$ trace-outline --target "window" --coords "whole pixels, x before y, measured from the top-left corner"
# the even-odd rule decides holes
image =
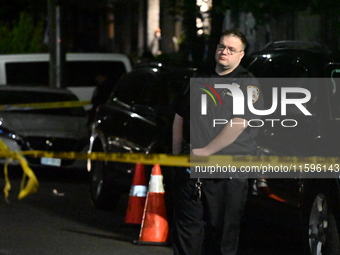
[[[293,58],[289,56],[283,55],[276,55],[272,56],[268,54],[261,57],[257,57],[252,61],[248,67],[248,70],[253,73],[257,77],[284,77],[288,78],[299,77],[308,77],[309,75],[308,70],[305,66],[301,65],[298,58]]]
[[[65,63],[64,71],[65,85],[67,87],[77,87],[96,86],[95,76],[100,72],[104,72],[116,83],[122,74],[126,73],[125,67],[122,62],[114,61],[70,61]],[[43,85],[48,86],[49,82],[49,62],[12,62],[5,65],[7,78],[7,84],[12,85]]]
[[[39,85],[43,85],[47,86],[49,83],[49,66],[47,62],[22,62],[18,63],[9,63],[5,64],[7,81],[7,84],[12,85],[23,85],[30,84]]]
[[[166,81],[161,79],[161,74],[156,73],[151,70],[149,71],[140,71],[132,72],[125,76],[123,78],[119,83],[116,90],[114,92],[113,97],[118,99],[123,102],[130,105],[134,104],[138,104],[152,106],[167,105],[168,101],[168,89],[166,85]]]

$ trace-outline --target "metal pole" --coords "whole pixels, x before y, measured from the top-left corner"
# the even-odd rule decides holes
[[[49,79],[49,87],[63,88],[64,86],[63,79],[64,75],[65,53],[63,49],[62,32],[62,10],[61,1],[55,0],[48,0],[49,30],[49,50],[50,54]]]
[[[62,88],[63,86],[62,77],[63,79],[62,51],[62,47],[61,24],[61,9],[60,5],[56,5],[56,17],[55,15],[56,21],[56,64],[55,62],[56,68],[56,87],[58,88]]]

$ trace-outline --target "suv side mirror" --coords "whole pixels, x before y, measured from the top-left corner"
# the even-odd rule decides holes
[[[332,119],[339,120],[340,118],[340,63],[328,63],[325,67],[325,73],[326,77],[330,80],[328,88],[329,87],[328,91],[329,95],[329,101],[331,109],[331,113]]]

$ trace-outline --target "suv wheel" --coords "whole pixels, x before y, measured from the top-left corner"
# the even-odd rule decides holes
[[[305,254],[318,255],[323,255],[327,254],[332,255],[340,255],[339,239],[339,235],[334,215],[332,212],[328,197],[324,193],[320,193],[313,197],[315,198],[310,200],[309,206],[305,208],[304,213],[304,225],[302,226],[304,242],[306,251]]]
[[[91,161],[90,178],[90,196],[93,206],[98,209],[109,210],[113,210],[118,203],[120,198],[121,193],[115,190],[114,191],[114,187],[111,174],[107,170],[107,161]]]

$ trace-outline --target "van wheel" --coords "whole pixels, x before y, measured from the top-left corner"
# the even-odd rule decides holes
[[[113,183],[111,175],[107,171],[107,161],[91,161],[90,178],[90,195],[91,201],[94,207],[98,209],[107,210],[113,210],[118,203],[121,195],[119,192],[114,190],[114,186],[111,184]]]
[[[315,198],[308,200],[311,202],[307,202],[305,208],[303,208],[303,222],[302,226],[304,246],[304,254],[313,255],[340,255],[339,235],[336,223],[336,220],[332,212],[328,196],[323,193],[320,193],[313,197]]]

